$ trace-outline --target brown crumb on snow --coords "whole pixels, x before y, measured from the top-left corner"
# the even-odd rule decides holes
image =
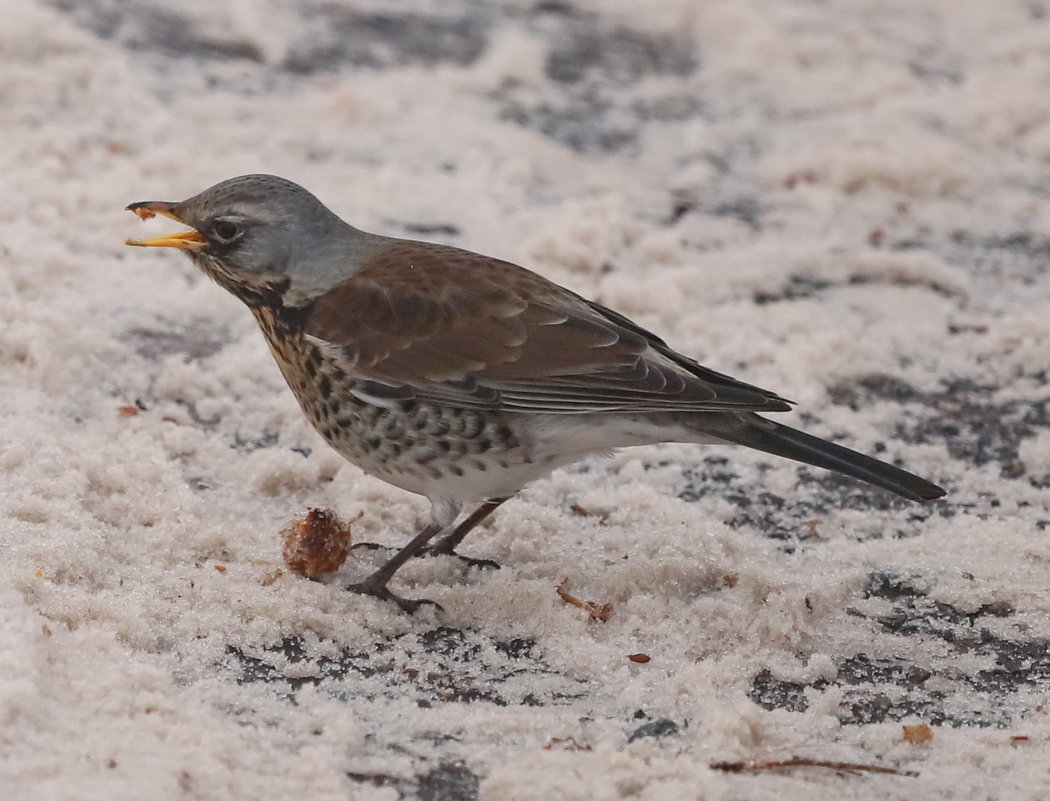
[[[608,620],[613,610],[613,606],[609,604],[598,605],[593,602],[585,602],[570,594],[565,588],[565,582],[556,587],[556,592],[564,601],[585,611],[594,619],[604,622]]]
[[[552,750],[556,749],[574,751],[592,751],[591,746],[586,744],[580,744],[574,737],[557,738],[552,738],[543,746],[544,750]]]
[[[903,739],[907,742],[913,744],[923,744],[931,742],[934,736],[933,731],[929,725],[924,724],[906,725],[902,725],[903,735]]]
[[[601,524],[605,524],[608,520],[609,514],[608,512],[595,511],[587,507],[585,507],[577,503],[570,505],[570,509],[575,515],[585,517],[594,517],[598,519]]]
[[[304,517],[295,520],[281,532],[283,543],[283,558],[290,570],[313,579],[323,573],[333,572],[339,569],[345,561],[349,552],[351,535],[350,526],[341,522],[332,510],[326,509],[310,508]]]
[[[793,189],[801,183],[808,184],[812,184],[817,183],[818,177],[815,171],[809,170],[803,170],[789,175],[784,179],[783,184],[786,189]]]

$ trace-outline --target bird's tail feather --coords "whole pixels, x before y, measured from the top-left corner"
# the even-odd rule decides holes
[[[732,419],[722,416],[721,425],[703,426],[703,430],[727,442],[738,444],[850,476],[890,491],[913,501],[933,500],[946,494],[944,489],[916,475],[876,459],[756,415],[738,415],[732,424],[725,425]]]

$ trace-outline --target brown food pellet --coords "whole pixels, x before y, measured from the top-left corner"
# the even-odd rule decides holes
[[[933,732],[929,724],[924,724],[906,725],[902,725],[903,733],[903,737],[906,742],[914,744],[923,744],[933,741]]]
[[[283,543],[283,558],[290,570],[313,579],[322,573],[333,572],[340,568],[348,556],[351,536],[349,526],[342,523],[332,510],[311,508],[303,518],[294,521],[281,532]]]
[[[627,658],[631,661],[636,663],[643,664],[648,663],[651,659],[650,655],[643,653],[637,653],[633,654],[629,654]]]

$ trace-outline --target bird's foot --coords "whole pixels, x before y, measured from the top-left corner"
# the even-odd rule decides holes
[[[493,560],[477,558],[462,555],[449,546],[444,546],[440,542],[422,549],[416,556],[421,557],[452,556],[462,562],[469,568],[501,570],[501,565]],[[393,551],[398,549],[388,546],[371,542],[362,542],[351,545],[351,550],[360,549],[372,551],[382,550]]]
[[[427,599],[408,599],[392,593],[385,585],[367,581],[349,585],[344,588],[350,592],[369,595],[395,604],[405,612],[412,615],[424,606],[431,606],[440,612],[444,611],[442,605]]]
[[[493,569],[497,570],[501,569],[501,565],[497,562],[493,560],[476,558],[465,556],[455,551],[453,547],[444,545],[442,541],[427,547],[420,552],[419,556],[423,557],[444,556],[451,556],[457,558],[469,568],[488,569]]]
[[[363,549],[372,551],[377,550],[381,550],[394,551],[398,549],[378,543],[370,542],[361,542],[359,543],[355,543],[350,546],[350,550]]]

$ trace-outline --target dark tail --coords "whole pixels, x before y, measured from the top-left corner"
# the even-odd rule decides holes
[[[947,494],[944,489],[924,479],[894,466],[833,443],[752,414],[742,414],[738,416],[713,415],[712,425],[703,424],[702,430],[728,442],[742,445],[847,475],[890,491],[913,501],[933,500]]]

